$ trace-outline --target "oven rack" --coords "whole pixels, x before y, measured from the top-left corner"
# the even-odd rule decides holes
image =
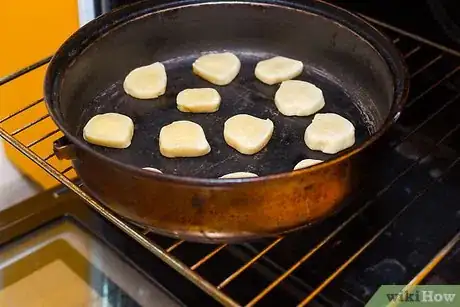
[[[371,199],[339,223],[337,227],[322,237],[316,245],[290,266],[281,270],[261,291],[256,291],[249,301],[239,301],[226,292],[226,287],[231,283],[237,282],[241,275],[248,271],[279,245],[286,237],[267,239],[264,247],[256,250],[251,258],[245,260],[243,264],[228,274],[226,278],[216,283],[201,275],[198,271],[210,261],[225,250],[231,250],[234,246],[225,244],[219,245],[211,245],[193,244],[193,249],[206,251],[194,263],[186,264],[180,256],[173,254],[182,246],[192,244],[187,242],[162,237],[148,232],[128,223],[104,207],[82,188],[75,179],[75,174],[70,163],[57,160],[52,150],[51,142],[61,136],[60,131],[55,127],[31,141],[24,142],[20,136],[34,126],[46,121],[52,122],[44,106],[44,99],[40,98],[0,120],[0,136],[49,174],[84,200],[87,204],[146,248],[152,253],[225,306],[254,306],[284,281],[291,277],[299,267],[307,262],[311,257],[325,246],[365,210],[376,199]],[[460,69],[460,53],[428,41],[422,38],[373,19],[367,18],[390,37],[408,61],[417,54],[427,52],[434,55],[427,61],[410,66],[411,80],[422,74],[430,74],[433,67],[441,63],[444,58],[453,59],[445,74],[426,86],[411,92],[411,97],[405,109],[410,109],[438,87],[450,81],[453,76],[458,76]],[[356,250],[327,276],[298,301],[298,306],[304,306],[314,301],[331,282],[348,267],[392,225],[407,208],[434,183],[442,180],[442,175],[435,178],[432,183],[424,187],[366,242]],[[420,283],[460,240],[460,231],[415,275],[407,285],[408,289]],[[0,79],[0,87],[47,64],[51,60],[51,56]],[[396,147],[413,134],[417,130],[421,129],[441,112],[442,108],[423,120],[414,130],[407,132],[391,146]],[[417,166],[416,162],[402,171],[398,176],[376,191],[377,198],[383,195],[404,173]],[[31,108],[43,108],[43,114],[25,123],[21,120]],[[446,134],[437,140],[437,145],[460,129],[458,124]],[[460,92],[445,101],[445,106],[460,102]],[[49,152],[36,151],[37,145],[48,141]],[[446,173],[458,164],[460,157],[457,156],[445,171]],[[14,125],[21,122],[20,126]]]

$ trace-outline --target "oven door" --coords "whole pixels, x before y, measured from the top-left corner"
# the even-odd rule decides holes
[[[77,196],[70,192],[55,190],[40,195],[0,213],[0,306],[108,306],[198,306],[211,306],[216,303],[200,290],[118,229],[104,220],[80,201]]]

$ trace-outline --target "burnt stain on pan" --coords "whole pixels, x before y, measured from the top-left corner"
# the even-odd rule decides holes
[[[194,195],[191,200],[191,204],[193,208],[199,212],[203,209],[204,201],[203,199],[196,195]]]

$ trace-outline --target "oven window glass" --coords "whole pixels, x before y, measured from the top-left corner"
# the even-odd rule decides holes
[[[110,249],[71,222],[64,221],[33,233],[0,249],[0,306],[45,306],[49,307],[60,306],[77,307],[90,306],[94,307],[141,306],[181,306],[153,282],[144,277],[141,273],[124,261]]]

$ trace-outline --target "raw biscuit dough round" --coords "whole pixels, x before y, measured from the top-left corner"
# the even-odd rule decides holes
[[[181,121],[176,121],[161,128],[159,138],[160,153],[164,156],[169,158],[182,157],[197,157],[205,155],[209,153],[211,149],[204,132],[201,126],[193,122],[183,120]]]
[[[348,148],[354,145],[355,141],[355,129],[352,123],[344,117],[334,113],[320,113],[315,115],[311,124],[306,129],[304,137],[305,144],[312,150],[318,150],[328,154],[334,154],[340,151]]]
[[[281,83],[281,84],[275,95],[274,101],[277,108],[284,116],[308,116],[317,112],[324,107],[325,103],[322,90],[315,86],[315,85],[308,82],[297,80],[289,80]]]
[[[149,167],[145,167],[142,169],[151,171],[153,172],[162,173],[162,171],[156,168]]]
[[[218,178],[224,179],[239,178],[247,178],[258,177],[258,175],[250,172],[233,172],[235,173],[230,173],[222,176]]]
[[[305,159],[303,160],[302,160],[295,165],[293,170],[296,170],[310,167],[310,166],[324,162],[322,161],[324,160],[310,159]]]
[[[227,144],[238,151],[243,154],[250,155],[257,153],[265,147],[269,141],[274,131],[274,123],[269,119],[262,119],[246,114],[239,114],[227,119],[224,125],[224,138]]]
[[[265,60],[258,62],[255,68],[255,75],[257,79],[266,84],[271,85],[295,78],[301,74],[303,70],[303,63],[300,61],[280,56],[275,56],[275,57]]]
[[[192,67],[195,74],[208,81],[216,85],[220,85],[221,86],[229,84],[238,74],[241,67],[241,63],[237,56],[232,53],[228,52],[218,53],[207,54],[200,57],[193,63]]]
[[[212,88],[195,88],[191,89],[186,89],[182,91],[177,95],[176,102],[178,110],[183,112],[202,113],[209,113],[216,112],[219,108],[221,100],[221,96],[219,95],[218,91]]]
[[[124,80],[123,87],[126,93],[131,96],[140,99],[149,99],[156,98],[164,94],[166,90],[167,81],[167,77],[165,68],[163,64],[158,62],[149,65],[136,68],[129,73]]]
[[[120,149],[126,148],[130,146],[134,131],[134,123],[128,116],[116,113],[106,113],[104,114],[100,114],[93,117],[87,122],[83,129],[83,138],[89,143],[101,146]]]

